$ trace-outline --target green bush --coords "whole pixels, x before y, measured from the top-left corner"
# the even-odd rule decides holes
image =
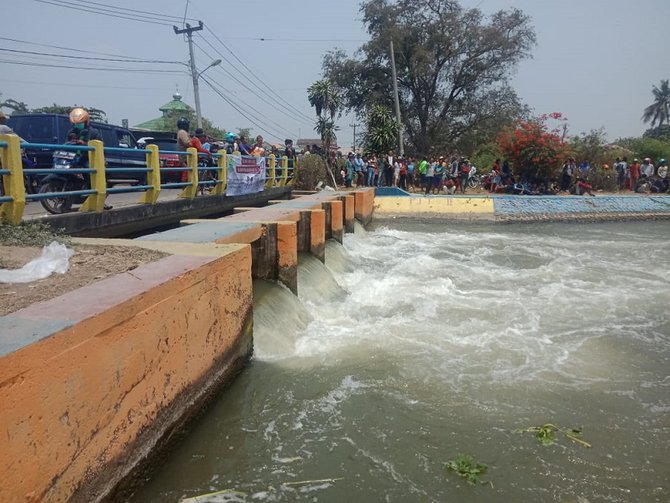
[[[654,138],[640,137],[638,138],[629,138],[619,139],[616,143],[620,146],[630,150],[633,158],[638,158],[641,162],[644,157],[650,157],[655,166],[660,158],[670,159],[670,142]],[[630,163],[633,159],[629,156],[628,160]]]
[[[601,167],[593,168],[589,174],[589,179],[595,190],[603,190],[609,192],[615,192],[619,190],[617,173],[611,164],[609,169],[605,169]]]
[[[299,190],[314,190],[320,181],[325,185],[332,185],[332,182],[328,183],[328,179],[326,167],[324,159],[320,155],[311,154],[305,156],[301,159],[297,160],[295,188]]]

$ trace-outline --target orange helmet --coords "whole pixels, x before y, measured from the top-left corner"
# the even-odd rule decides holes
[[[84,124],[88,123],[89,119],[89,114],[86,109],[82,108],[74,108],[69,115],[70,120],[72,124]]]

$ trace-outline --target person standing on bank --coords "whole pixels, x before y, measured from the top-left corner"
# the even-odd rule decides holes
[[[427,195],[431,192],[433,187],[434,169],[434,162],[427,162],[425,178],[426,182],[425,195]]]

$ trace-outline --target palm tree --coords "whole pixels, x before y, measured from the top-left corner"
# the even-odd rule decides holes
[[[326,167],[329,174],[335,187],[338,187],[331,168],[332,159],[330,153],[331,145],[337,140],[335,132],[340,129],[335,124],[335,117],[341,116],[342,99],[339,91],[331,81],[327,79],[323,79],[315,82],[308,89],[308,99],[311,106],[315,107],[317,117],[317,121],[314,130],[320,134],[326,157]]]
[[[398,124],[391,110],[381,105],[372,105],[368,110],[366,121],[367,131],[364,137],[364,143],[368,151],[379,153],[384,153],[395,147],[398,136]]]
[[[651,122],[652,129],[658,122],[658,127],[661,128],[665,124],[670,124],[670,79],[662,80],[660,87],[653,86],[652,92],[654,96],[654,102],[645,108],[642,118],[644,122]]]

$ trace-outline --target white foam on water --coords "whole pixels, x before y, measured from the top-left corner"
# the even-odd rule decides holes
[[[325,264],[310,256],[300,256],[298,298],[279,285],[263,285],[254,306],[255,360],[211,420],[214,432],[227,425],[240,444],[233,452],[217,445],[206,435],[198,449],[209,453],[213,469],[227,473],[220,485],[242,489],[259,501],[291,501],[299,497],[327,501],[358,500],[495,501],[576,501],[583,496],[590,501],[662,501],[669,473],[667,415],[670,408],[670,277],[667,262],[651,259],[670,256],[669,240],[648,237],[666,225],[573,226],[549,224],[540,226],[403,226],[345,235],[344,246],[328,243]],[[488,464],[495,487],[470,488],[445,473],[443,463],[462,451]],[[556,446],[543,447],[530,435],[515,430],[552,421],[564,427],[584,426],[584,438],[595,446],[587,450],[562,438]],[[333,483],[313,482],[300,489],[281,486],[281,480],[319,480],[339,477],[345,481]],[[183,469],[178,459],[173,470]]]

